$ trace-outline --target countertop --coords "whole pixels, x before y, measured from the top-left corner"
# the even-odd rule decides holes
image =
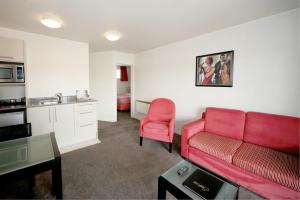
[[[83,100],[79,100],[75,97],[77,96],[65,96],[62,101],[61,103],[47,104],[42,104],[41,102],[49,100],[56,100],[56,98],[51,97],[47,98],[43,97],[44,98],[32,98],[28,99],[26,108],[35,107],[40,107],[58,105],[72,104],[83,103],[93,102],[97,102],[97,100],[91,98]]]

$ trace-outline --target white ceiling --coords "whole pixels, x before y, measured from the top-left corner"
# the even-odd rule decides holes
[[[299,7],[299,0],[0,0],[0,26],[15,29],[79,41],[88,42],[92,51],[116,50],[128,52],[137,52],[149,49],[177,41],[182,40],[227,27],[239,24],[259,18],[271,15]],[[60,18],[64,23],[63,27],[59,29],[48,29],[39,23],[39,18],[46,15],[54,15]],[[108,30],[115,30],[120,31],[123,36],[122,39],[116,42],[110,42],[103,38],[103,33]]]

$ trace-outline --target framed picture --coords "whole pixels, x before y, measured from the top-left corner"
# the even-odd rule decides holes
[[[222,52],[211,54],[199,56],[196,57],[196,78],[195,85],[198,86],[224,87],[232,87],[233,85],[233,73],[234,55],[234,51],[225,51],[227,52]]]

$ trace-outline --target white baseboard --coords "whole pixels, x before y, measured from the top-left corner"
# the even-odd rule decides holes
[[[96,138],[94,139],[92,139],[81,142],[66,146],[62,147],[59,147],[60,153],[62,154],[75,150],[83,148],[89,146],[100,143],[102,142],[98,139]]]

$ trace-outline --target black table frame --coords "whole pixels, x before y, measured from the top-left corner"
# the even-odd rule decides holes
[[[52,170],[52,194],[56,194],[56,199],[61,199],[63,198],[62,187],[62,183],[61,162],[61,157],[53,131],[50,135],[53,148],[54,156],[55,157],[51,160],[47,161],[31,166],[21,169],[14,171],[1,175],[0,176],[0,182],[4,183],[13,180],[11,179],[17,180],[21,178],[27,177],[29,178],[37,174],[50,170]]]
[[[167,180],[163,177],[161,175],[158,179],[158,199],[166,199],[166,192],[168,191],[174,196],[178,199],[192,199],[191,197],[186,194],[178,188],[172,184]]]
[[[171,193],[172,195],[178,199],[193,199],[185,193],[167,180],[163,176],[159,176],[158,181],[158,199],[162,199],[165,200],[166,198],[166,193],[167,191]],[[235,199],[238,199],[238,197],[240,186],[222,177],[221,177],[215,173],[205,168],[204,168],[189,160],[187,160],[187,161],[200,168],[208,173],[214,175],[212,176],[216,176],[221,179],[237,187],[238,189]]]

